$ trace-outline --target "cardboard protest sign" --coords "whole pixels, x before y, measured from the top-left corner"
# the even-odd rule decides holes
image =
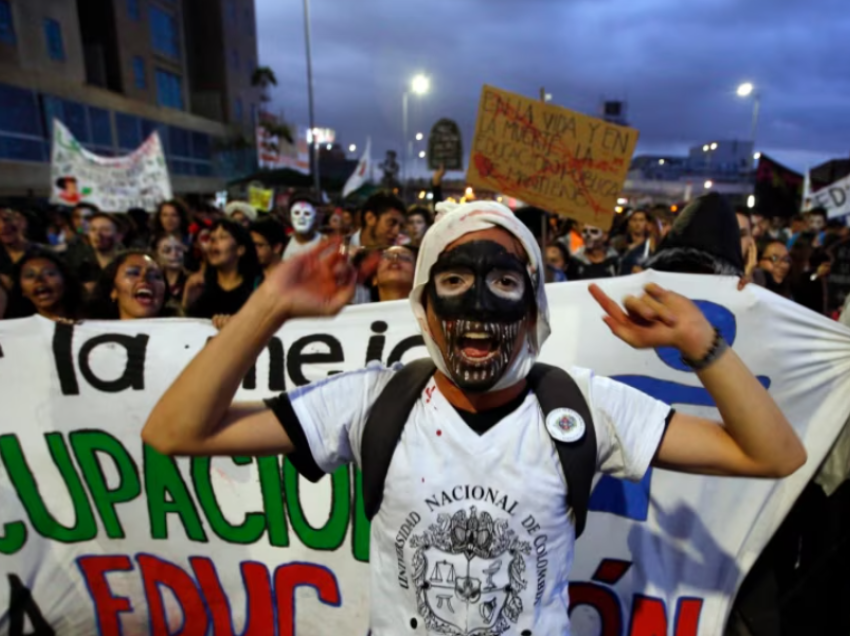
[[[256,185],[249,185],[248,190],[248,194],[249,204],[256,209],[263,212],[270,212],[273,205],[274,189],[265,189]]]
[[[51,203],[70,206],[83,202],[94,204],[105,212],[125,212],[132,208],[141,208],[153,213],[160,202],[173,198],[167,165],[158,133],[154,132],[137,150],[128,155],[120,157],[102,157],[87,151],[61,122],[54,120],[51,162]]]
[[[638,137],[638,130],[617,125],[576,112],[485,85],[482,92],[467,178],[468,185],[509,195],[537,207],[605,229],[611,227],[617,197],[621,192]]]
[[[822,206],[827,212],[828,218],[840,218],[850,215],[850,175],[816,191],[812,192],[808,180],[806,182],[806,190],[804,194],[804,209],[809,210]]]
[[[428,162],[429,170],[437,170],[442,166],[447,170],[463,170],[463,153],[461,132],[457,123],[448,119],[441,119],[432,127],[428,141]]]
[[[140,634],[365,635],[369,626],[370,527],[365,515],[359,470],[349,465],[312,485],[282,456],[169,459],[142,443],[140,431],[155,402],[216,331],[208,321],[154,319],[64,324],[37,317],[0,322],[0,511],[0,624],[12,636],[27,634]],[[599,281],[614,299],[637,292],[650,281],[691,297],[770,392],[805,444],[810,460],[796,475],[784,480],[726,478],[686,475],[652,467],[639,484],[603,476],[594,485],[586,532],[576,546],[570,584],[563,588],[564,613],[570,604],[573,636],[634,636],[639,635],[718,636],[741,580],[824,458],[850,414],[850,330],[754,284],[739,292],[735,278],[649,273]],[[337,318],[287,321],[243,379],[236,400],[255,401],[377,361],[389,365],[428,355],[408,302],[350,306]],[[575,364],[627,384],[690,414],[718,418],[711,397],[674,350],[633,350],[610,333],[584,282],[547,285],[553,332],[542,351],[541,361],[567,368]],[[546,535],[536,535],[533,552],[521,558],[531,599],[542,577],[562,576],[565,565],[547,561]],[[464,615],[477,613],[489,598],[455,595],[451,600]],[[437,522],[426,502],[412,502],[422,528]],[[409,550],[410,535],[399,534],[397,550]],[[451,500],[451,514],[471,503]],[[521,514],[509,522],[522,533]],[[476,484],[470,484],[467,497],[476,500]]]

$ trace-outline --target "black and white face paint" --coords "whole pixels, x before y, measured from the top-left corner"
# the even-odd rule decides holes
[[[445,344],[443,356],[454,383],[462,389],[477,391],[487,391],[497,383],[513,358],[517,345],[524,341],[527,323],[534,303],[525,263],[494,241],[474,241],[460,246],[442,254],[432,268],[428,292],[428,298],[442,328]]]

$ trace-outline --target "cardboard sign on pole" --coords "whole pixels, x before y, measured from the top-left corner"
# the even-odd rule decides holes
[[[482,92],[467,178],[469,185],[515,197],[531,205],[604,229],[611,228],[616,200],[621,192],[638,137],[638,131],[550,104],[485,85]]]

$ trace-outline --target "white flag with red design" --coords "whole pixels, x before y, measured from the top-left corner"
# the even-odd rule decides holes
[[[343,189],[342,193],[343,199],[363,186],[366,182],[371,180],[372,164],[370,152],[371,150],[371,139],[368,139],[363,153],[354,172],[347,181]]]

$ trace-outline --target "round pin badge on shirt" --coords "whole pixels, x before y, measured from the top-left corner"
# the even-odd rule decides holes
[[[561,408],[563,409],[557,409],[548,414],[546,421],[546,425],[549,432],[552,437],[560,441],[568,443],[579,441],[585,435],[586,427],[584,420],[577,412],[571,409]]]

